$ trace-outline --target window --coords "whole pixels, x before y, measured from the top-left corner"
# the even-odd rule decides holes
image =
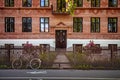
[[[14,44],[5,44],[5,48],[7,49],[12,48],[14,48]]]
[[[32,5],[32,0],[22,0],[22,3],[23,7],[31,7]]]
[[[73,44],[73,52],[76,53],[82,53],[83,45],[81,44]]]
[[[48,7],[49,5],[49,0],[40,0],[40,6],[43,7]]]
[[[77,7],[82,7],[83,5],[83,0],[74,0],[74,4],[75,3]]]
[[[32,18],[30,17],[23,17],[22,20],[22,32],[31,32],[32,30]]]
[[[47,18],[43,17],[41,17],[40,20],[40,32],[49,32],[49,18],[45,17]]]
[[[14,7],[14,0],[5,0],[5,6],[8,7]]]
[[[77,18],[73,18],[73,32],[82,32],[83,30],[83,18],[79,17],[75,17]]]
[[[100,32],[100,18],[91,18],[91,32]]]
[[[108,32],[114,32],[112,33],[117,32],[117,18],[108,18]]]
[[[109,7],[117,7],[118,5],[118,0],[109,0]]]
[[[14,32],[15,28],[14,30],[14,17],[5,17],[5,32]]]
[[[45,53],[49,53],[50,49],[50,45],[48,44],[40,44],[40,52],[41,54]]]
[[[91,0],[91,7],[100,7],[100,0]]]
[[[57,0],[57,11],[62,12],[66,11],[66,1],[64,0]]]
[[[113,51],[117,51],[117,44],[108,44],[108,48]]]
[[[95,43],[96,47],[100,48],[100,44],[96,44]]]

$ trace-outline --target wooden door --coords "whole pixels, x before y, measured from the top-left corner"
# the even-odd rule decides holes
[[[66,33],[68,32],[65,30],[56,30],[56,48],[66,48],[67,38],[66,40],[67,36]]]

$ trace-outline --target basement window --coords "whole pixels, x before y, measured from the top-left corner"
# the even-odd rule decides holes
[[[117,51],[117,44],[108,44],[108,46],[109,50],[116,51]]]
[[[82,53],[83,45],[81,44],[73,44],[73,52],[76,53]]]

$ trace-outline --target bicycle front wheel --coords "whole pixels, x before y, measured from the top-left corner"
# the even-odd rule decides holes
[[[30,68],[33,69],[39,69],[41,65],[41,60],[37,58],[33,58],[30,62]]]
[[[16,59],[12,61],[12,68],[15,69],[20,69],[22,66],[22,60],[18,59]]]

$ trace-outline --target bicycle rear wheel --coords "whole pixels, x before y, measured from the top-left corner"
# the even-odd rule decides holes
[[[41,60],[37,58],[33,58],[30,62],[30,68],[33,69],[39,69],[41,65]]]
[[[15,69],[20,69],[22,66],[22,60],[18,59],[16,59],[12,61],[12,68]]]

